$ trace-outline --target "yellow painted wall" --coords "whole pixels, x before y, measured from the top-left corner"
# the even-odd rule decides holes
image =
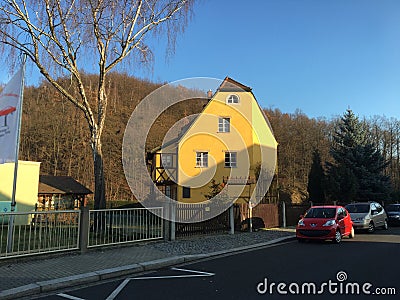
[[[178,200],[185,202],[200,202],[206,200],[205,194],[210,193],[210,181],[214,178],[218,183],[222,183],[223,177],[243,177],[254,176],[254,163],[261,161],[260,150],[254,153],[254,131],[261,135],[262,131],[265,135],[269,129],[265,121],[262,123],[260,117],[263,117],[261,112],[257,112],[258,105],[251,92],[218,92],[205,108],[201,115],[197,118],[195,122],[182,138],[179,144],[179,186],[192,186],[190,199],[186,198],[182,198],[182,188],[178,188]],[[237,152],[237,159],[238,163],[236,168],[228,168],[224,167],[225,151]],[[200,168],[196,167],[196,152],[203,152],[208,152],[209,163],[208,168]],[[218,132],[218,121],[219,117],[229,117],[231,122],[231,127],[229,133]],[[232,94],[239,95],[240,101],[237,105],[226,102],[227,97]],[[247,196],[253,192],[247,186],[243,191],[243,196]],[[269,137],[267,140],[272,146],[276,140],[271,141]],[[260,139],[263,144],[267,143],[262,136]],[[231,187],[230,189],[237,189],[240,187]],[[254,126],[260,127],[254,130]],[[255,114],[256,120],[253,120]],[[273,138],[272,134],[269,135]]]
[[[38,196],[39,175],[40,167],[40,162],[19,161],[18,166],[18,172],[16,194],[16,212],[34,211]],[[4,212],[4,210],[10,211],[11,205],[14,170],[14,163],[7,163],[3,164],[0,164],[0,195],[1,211]]]
[[[253,104],[253,139],[254,143],[253,158],[254,163],[262,162],[261,167],[267,170],[274,170],[276,166],[277,160],[277,154],[276,149],[278,144],[273,135],[272,130],[268,127],[270,126],[267,122],[263,113],[257,102],[254,99]],[[268,174],[269,179],[272,180],[273,174]]]

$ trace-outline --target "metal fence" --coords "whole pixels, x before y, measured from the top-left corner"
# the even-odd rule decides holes
[[[176,206],[176,215],[178,220],[185,220],[185,222],[176,222],[176,237],[186,237],[198,235],[203,235],[221,233],[230,231],[230,227],[229,210],[223,211],[223,208],[217,207],[215,204],[211,205],[207,203],[178,203]],[[216,209],[222,212],[216,216],[212,217],[212,210]]]
[[[12,257],[39,254],[51,252],[74,250],[79,248],[80,211],[61,211],[6,213],[0,213],[0,259]]]
[[[119,244],[139,241],[161,239],[163,238],[163,219],[159,217],[163,215],[163,207],[157,207],[153,208],[112,209],[94,210],[89,210],[89,222],[88,247],[95,247],[107,245]]]

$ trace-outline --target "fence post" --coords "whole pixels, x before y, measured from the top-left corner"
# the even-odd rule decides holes
[[[169,201],[163,205],[164,209],[164,240],[167,241],[171,241],[175,240],[176,224],[175,222],[176,218],[176,205],[173,201]]]
[[[88,237],[89,231],[89,208],[87,207],[83,207],[83,205],[80,209],[80,218],[79,239],[79,248],[81,253],[83,253],[87,252],[88,248],[88,241],[89,235]]]
[[[283,227],[286,228],[286,205],[284,201],[282,201],[282,211],[283,223]]]
[[[232,204],[229,209],[229,218],[230,230],[230,234],[234,234],[234,205]]]
[[[167,207],[164,202],[163,209],[162,221],[163,227],[163,237],[164,241],[168,241],[169,239],[169,224],[168,215],[169,211],[168,207]]]

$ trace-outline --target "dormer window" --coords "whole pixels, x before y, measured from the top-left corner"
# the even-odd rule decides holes
[[[226,102],[229,104],[238,104],[239,102],[239,97],[237,95],[233,94],[232,94],[228,96]]]

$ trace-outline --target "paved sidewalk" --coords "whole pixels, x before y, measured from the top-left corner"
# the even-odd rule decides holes
[[[196,237],[167,242],[159,241],[139,243],[124,247],[93,250],[84,254],[68,253],[47,259],[43,256],[34,257],[20,262],[0,261],[0,299],[13,299],[77,285],[130,274],[143,271],[155,269],[208,257],[256,247],[260,247],[270,244],[294,238],[294,230],[269,229],[250,233],[237,233],[233,235],[226,234],[201,237]]]

